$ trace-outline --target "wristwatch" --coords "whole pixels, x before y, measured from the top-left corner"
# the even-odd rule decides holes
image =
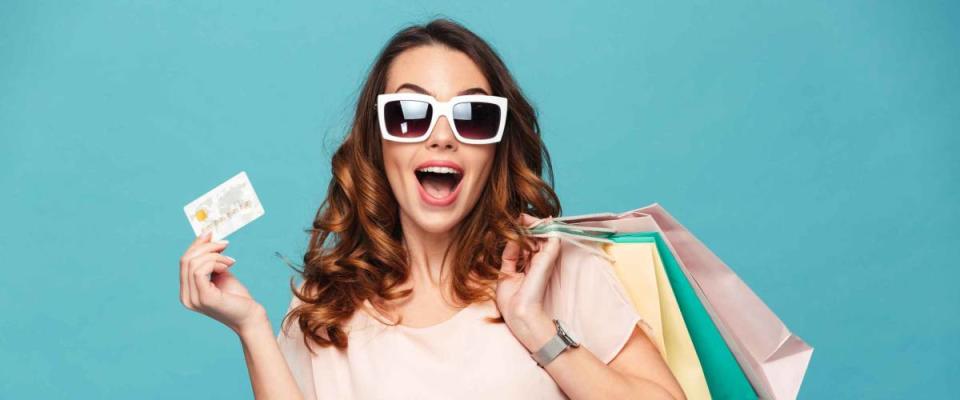
[[[531,353],[532,358],[536,361],[539,366],[543,367],[569,348],[575,348],[580,346],[579,340],[574,335],[561,321],[554,319],[554,322],[557,328],[557,334],[552,338],[536,352]]]

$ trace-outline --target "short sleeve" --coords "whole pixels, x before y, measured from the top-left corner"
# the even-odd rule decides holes
[[[316,399],[316,393],[313,372],[311,353],[304,343],[304,336],[299,326],[298,318],[293,318],[289,321],[288,330],[281,325],[280,332],[277,337],[277,341],[281,352],[284,357],[299,388],[305,399]],[[296,296],[291,294],[292,298],[290,302],[284,317],[295,307],[302,303]]]
[[[636,326],[643,320],[633,306],[623,286],[615,275],[612,263],[602,256],[604,249],[597,244],[588,244],[595,252],[573,244],[569,238],[561,237],[561,249],[558,262],[545,295],[545,311],[564,322],[580,340],[581,346],[585,347],[599,359],[606,364],[612,361],[631,337]]]

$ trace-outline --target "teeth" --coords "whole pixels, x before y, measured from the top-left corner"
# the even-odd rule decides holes
[[[416,170],[419,172],[446,173],[447,174],[460,174],[457,170],[447,167],[433,166],[431,167],[427,167]]]

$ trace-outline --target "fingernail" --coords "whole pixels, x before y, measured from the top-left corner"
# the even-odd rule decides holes
[[[231,262],[235,262],[237,261],[233,258],[229,256],[224,255],[224,257],[225,257],[231,261]]]
[[[229,242],[229,241],[224,239],[220,239],[220,240],[213,241],[214,243],[221,244],[228,244]]]

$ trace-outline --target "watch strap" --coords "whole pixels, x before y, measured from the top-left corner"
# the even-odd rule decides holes
[[[579,344],[565,332],[561,324],[558,320],[554,319],[553,321],[557,329],[557,333],[545,344],[541,348],[535,352],[531,353],[532,358],[536,361],[539,366],[543,367],[553,360],[569,347],[578,347]]]
[[[554,335],[550,340],[537,351],[531,354],[532,356],[539,366],[543,367],[553,360],[570,346],[562,339],[560,335]]]

